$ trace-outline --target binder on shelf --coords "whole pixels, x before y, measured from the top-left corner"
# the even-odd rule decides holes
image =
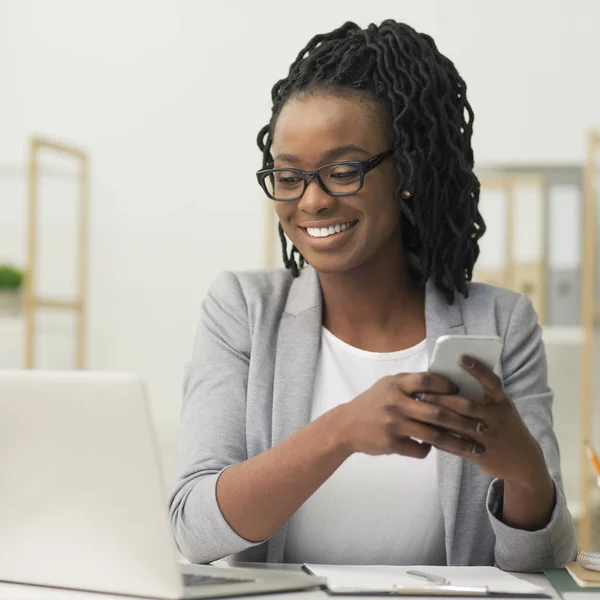
[[[507,269],[507,233],[509,225],[508,218],[508,193],[505,185],[501,180],[483,181],[481,183],[479,209],[486,224],[486,233],[479,241],[480,254],[474,269],[473,280],[506,288],[508,284]]]
[[[548,250],[548,311],[549,321],[552,325],[577,326],[581,322],[580,313],[581,299],[580,294],[581,278],[582,226],[582,205],[581,188],[576,183],[551,185],[548,193],[549,221]]]
[[[512,254],[509,258],[513,264],[512,283],[511,288],[520,293],[529,296],[538,314],[539,320],[543,325],[546,321],[546,307],[545,296],[546,292],[545,277],[546,221],[545,200],[544,196],[545,192],[543,179],[539,177],[514,177],[512,184],[512,219],[513,223]]]

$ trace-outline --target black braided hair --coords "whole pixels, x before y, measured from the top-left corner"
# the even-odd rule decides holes
[[[449,303],[453,303],[455,291],[468,296],[467,282],[471,279],[474,265],[479,253],[478,241],[485,231],[485,225],[478,209],[480,183],[473,171],[474,162],[471,142],[474,115],[466,96],[466,85],[451,61],[439,52],[432,38],[394,20],[386,20],[379,26],[372,24],[364,30],[351,21],[329,33],[316,35],[298,55],[287,76],[276,83],[272,90],[272,119],[259,133],[257,143],[263,155],[263,169],[273,162],[271,149],[275,124],[284,104],[293,96],[318,93],[367,96],[382,106],[391,118],[394,147],[399,183],[394,195],[400,209],[404,246],[414,260],[421,286],[429,277],[445,295]],[[305,262],[295,245],[288,255],[286,238],[279,224],[284,264],[296,278]],[[414,194],[408,200],[401,193],[407,188]]]

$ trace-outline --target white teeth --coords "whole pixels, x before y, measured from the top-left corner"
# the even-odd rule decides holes
[[[307,232],[313,237],[327,237],[346,230],[353,225],[350,223],[345,223],[343,224],[339,224],[333,225],[329,227],[317,228],[310,227],[306,228]]]

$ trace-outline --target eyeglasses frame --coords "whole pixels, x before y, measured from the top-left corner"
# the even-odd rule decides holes
[[[342,161],[330,163],[319,168],[313,171],[305,171],[294,168],[267,168],[257,171],[256,175],[259,184],[267,196],[271,199],[278,202],[289,202],[296,201],[302,198],[311,180],[315,180],[319,186],[324,192],[333,197],[340,197],[353,195],[359,192],[364,185],[365,175],[378,166],[389,156],[395,151],[393,149],[389,149],[383,152],[363,161]],[[360,177],[360,183],[358,188],[351,192],[333,192],[329,190],[323,181],[320,176],[320,172],[325,169],[337,166],[345,166],[343,165],[353,166],[358,169]],[[278,172],[291,172],[297,173],[303,179],[304,185],[301,193],[296,197],[283,199],[275,198],[268,190],[265,181],[268,176]]]

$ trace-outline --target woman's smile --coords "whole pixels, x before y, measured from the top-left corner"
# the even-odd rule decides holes
[[[303,235],[303,243],[309,244],[312,249],[319,250],[327,250],[339,248],[345,244],[348,239],[354,235],[355,231],[359,224],[359,220],[340,222],[333,224],[324,223],[322,226],[298,226]]]

